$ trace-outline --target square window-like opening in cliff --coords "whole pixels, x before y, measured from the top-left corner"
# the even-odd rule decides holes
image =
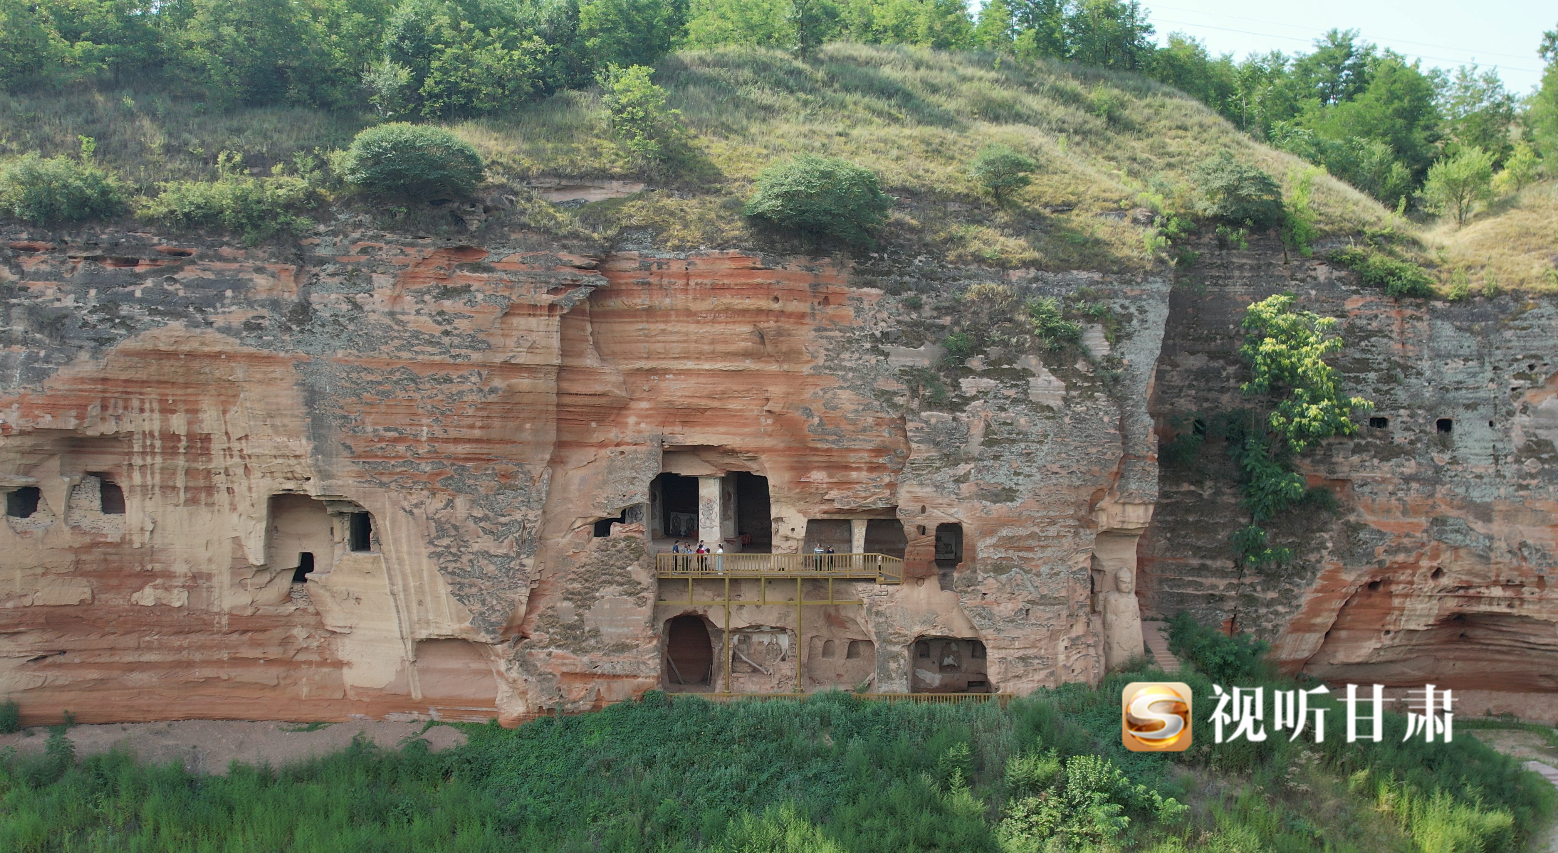
[[[1440,418],[1435,421],[1436,432],[1440,434],[1451,434],[1453,431],[1453,419],[1447,418]]]
[[[363,511],[349,513],[349,547],[352,552],[370,552],[372,548],[372,523],[370,513]]]
[[[935,546],[934,557],[937,563],[948,563],[954,565],[963,561],[963,530],[960,524],[954,523],[944,523],[937,526],[935,536]]]
[[[662,473],[655,478],[651,485],[651,501],[658,504],[659,521],[657,535],[677,539],[699,539],[698,518],[698,478],[668,473]]]
[[[626,523],[627,519],[627,510],[625,509],[615,517],[601,519],[593,522],[592,529],[592,536],[595,538],[608,538],[611,534],[611,528],[614,523]]]
[[[13,518],[29,518],[38,511],[41,498],[41,490],[37,487],[28,486],[9,492],[6,496],[6,515]]]
[[[298,566],[294,569],[291,583],[307,583],[307,576],[314,571],[314,555],[309,552],[301,552],[298,558]]]
[[[98,478],[99,482],[99,508],[101,513],[107,515],[125,515],[126,507],[124,494],[121,487],[110,479],[106,473],[92,472],[89,474]]]
[[[765,476],[743,471],[735,473],[737,533],[743,552],[768,553],[772,551],[772,525],[769,483]]]
[[[1389,425],[1389,419],[1385,417],[1376,416],[1369,418],[1369,427],[1375,429],[1386,429]]]

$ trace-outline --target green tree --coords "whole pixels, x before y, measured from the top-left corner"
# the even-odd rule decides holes
[[[680,112],[666,108],[666,91],[651,81],[652,69],[646,66],[632,66],[626,69],[610,68],[602,75],[601,84],[603,90],[602,101],[607,110],[612,131],[621,143],[638,158],[647,161],[659,161],[675,153],[685,142],[686,132],[680,121]]]
[[[1066,11],[1068,0],[1009,0],[1016,32],[1015,48],[1019,55],[1027,57],[1065,58],[1068,54],[1065,25]]]
[[[990,144],[981,149],[970,163],[969,174],[1000,204],[1004,204],[1008,193],[1032,183],[1031,175],[1038,167],[1036,161],[1004,144]]]
[[[1530,144],[1523,141],[1513,146],[1512,152],[1505,162],[1504,167],[1495,177],[1494,184],[1496,191],[1506,193],[1517,192],[1527,185],[1538,179],[1541,162]]]
[[[366,129],[356,136],[338,164],[337,171],[347,183],[375,195],[430,201],[468,194],[481,182],[484,167],[481,157],[469,143],[442,128],[401,123],[390,123]]]
[[[1199,193],[1196,209],[1204,216],[1224,224],[1253,229],[1265,229],[1279,226],[1284,219],[1281,189],[1270,175],[1256,167],[1242,163],[1225,149],[1201,165],[1191,177]]]
[[[326,49],[318,21],[310,17],[308,6],[283,0],[188,0],[188,23],[176,34],[173,58],[179,76],[189,87],[203,92],[212,103],[222,106],[285,103],[316,105],[342,105],[351,101],[359,69],[337,67]]]
[[[1006,0],[987,0],[980,10],[971,38],[972,44],[983,49],[1004,53],[1011,52],[1014,39],[1014,21],[1012,11]]]
[[[1135,71],[1147,67],[1153,52],[1152,38],[1154,30],[1138,0],[1073,0],[1064,19],[1064,30],[1066,38],[1066,58],[1089,65],[1118,68]]]
[[[1515,97],[1507,91],[1495,70],[1479,72],[1476,66],[1461,66],[1454,73],[1440,95],[1440,105],[1453,146],[1450,155],[1461,148],[1474,147],[1481,148],[1491,156],[1495,165],[1502,164],[1512,149],[1509,131],[1515,116]]]
[[[686,5],[665,0],[582,0],[579,5],[579,32],[592,56],[596,67],[650,65],[670,50],[673,40],[684,28],[686,17]]]
[[[1546,64],[1539,90],[1532,96],[1526,113],[1525,120],[1537,149],[1544,158],[1558,158],[1558,28],[1544,33],[1538,52]]]
[[[686,27],[686,44],[692,47],[709,48],[725,45],[746,45],[762,47],[786,48],[797,42],[795,27],[791,18],[792,0],[694,0],[690,7],[690,18]]]
[[[383,60],[370,68],[364,80],[376,109],[382,104],[405,103],[402,113],[416,113],[431,119],[491,112],[552,91],[561,73],[552,63],[552,48],[510,7],[437,0],[407,0],[398,7],[385,26]]]
[[[800,57],[809,57],[829,39],[838,34],[840,11],[832,0],[791,0],[788,21],[794,33],[793,48]]]
[[[758,175],[754,192],[743,208],[744,214],[758,221],[803,235],[832,240],[855,246],[871,245],[894,200],[881,191],[877,176],[869,170],[844,160],[802,155],[792,160],[773,164]]]
[[[1343,340],[1333,333],[1338,321],[1306,311],[1294,311],[1295,296],[1281,293],[1248,306],[1242,325],[1246,337],[1239,351],[1252,372],[1251,380],[1241,385],[1242,394],[1275,397],[1277,402],[1267,418],[1267,426],[1286,448],[1298,454],[1329,436],[1354,434],[1358,428],[1352,419],[1353,411],[1373,408],[1364,398],[1345,396],[1340,389],[1340,375],[1325,360],[1343,348]]]
[[[47,82],[65,82],[63,75],[70,56],[70,46],[58,32],[51,18],[40,4],[26,0],[0,0],[0,86],[10,89]]]
[[[1467,147],[1453,157],[1435,163],[1429,171],[1422,194],[1429,209],[1455,217],[1457,227],[1461,227],[1479,202],[1486,200],[1492,194],[1493,162],[1491,155],[1477,147]]]
[[[1230,113],[1237,91],[1237,71],[1231,55],[1225,55],[1213,60],[1201,42],[1182,33],[1170,33],[1167,45],[1153,52],[1147,74],[1157,80],[1179,89],[1230,118],[1236,118]]]

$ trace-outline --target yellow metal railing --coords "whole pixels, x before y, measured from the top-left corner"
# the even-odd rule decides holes
[[[779,577],[873,579],[882,584],[897,584],[903,581],[903,559],[875,553],[845,554],[766,554],[762,553],[686,554],[661,553],[656,556],[656,571],[659,578]]]

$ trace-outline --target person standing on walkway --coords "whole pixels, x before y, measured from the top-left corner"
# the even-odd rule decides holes
[[[724,554],[723,541],[717,544],[715,551],[716,555],[715,559],[716,571],[718,573],[723,573],[723,552]]]

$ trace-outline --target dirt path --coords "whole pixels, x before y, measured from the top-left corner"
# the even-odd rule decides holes
[[[421,732],[424,723],[369,721],[304,726],[290,723],[193,720],[155,723],[80,725],[68,730],[79,757],[106,752],[121,745],[140,760],[160,764],[178,762],[191,772],[223,774],[233,761],[280,766],[343,750],[360,731],[382,748],[394,748]],[[48,736],[47,728],[32,728],[16,734],[0,735],[0,748],[13,747],[21,754],[41,754]],[[434,726],[421,735],[435,752],[463,744],[466,738],[460,730],[446,726]]]

